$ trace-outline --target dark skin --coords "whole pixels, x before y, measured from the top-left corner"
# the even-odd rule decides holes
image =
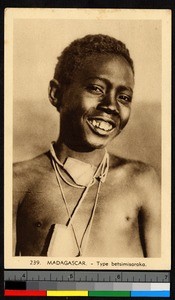
[[[72,157],[97,167],[104,156],[104,148],[126,125],[130,115],[134,77],[130,67],[123,57],[103,56],[95,58],[95,64],[92,58],[86,61],[83,68],[78,72],[73,82],[66,89],[58,85],[51,88],[50,93],[50,100],[60,113],[60,135],[55,145],[55,152],[60,161],[64,162],[67,157]],[[83,256],[112,257],[160,257],[160,200],[159,183],[153,168],[141,162],[133,161],[110,155],[110,163],[108,175],[106,181],[102,184],[87,246]],[[24,256],[37,255],[35,256],[46,255],[47,251],[47,243],[49,230],[52,224],[66,224],[68,218],[48,152],[32,160],[16,164],[14,168],[14,254],[16,249]],[[80,241],[92,209],[97,188],[97,182],[90,189],[73,223],[79,241]],[[70,211],[74,208],[80,196],[81,190],[62,183]]]

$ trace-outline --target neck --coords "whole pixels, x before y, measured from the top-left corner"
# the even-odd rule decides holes
[[[75,159],[80,160],[86,163],[96,166],[98,166],[104,156],[105,151],[104,147],[103,149],[96,149],[92,151],[88,152],[78,152],[74,150],[71,149],[63,143],[58,140],[54,145],[55,152],[57,157],[60,161],[62,163],[64,163],[67,157],[71,157]]]

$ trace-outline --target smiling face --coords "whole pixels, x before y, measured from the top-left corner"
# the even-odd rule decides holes
[[[112,56],[99,54],[100,55],[86,59],[82,68],[77,73],[71,84],[65,88],[64,88],[60,102],[60,138],[68,147],[76,151],[89,151],[95,149],[104,147],[116,136],[117,136],[127,123],[130,115],[131,105],[134,83],[134,77],[131,68],[125,59],[120,56]]]

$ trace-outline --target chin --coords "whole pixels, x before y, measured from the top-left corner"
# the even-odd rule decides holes
[[[94,149],[101,149],[107,146],[115,137],[119,135],[121,131],[118,125],[117,127],[116,125],[115,129],[114,127],[110,133],[107,133],[106,131],[98,129],[99,130],[95,130],[91,128],[87,130],[84,134],[84,138],[81,140],[83,140]]]
[[[115,137],[108,138],[106,139],[103,137],[104,138],[98,137],[93,136],[95,137],[87,139],[85,144],[90,148],[92,149],[92,150],[105,148],[112,140]]]

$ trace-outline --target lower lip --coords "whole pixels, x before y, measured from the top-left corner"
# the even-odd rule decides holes
[[[97,134],[101,136],[108,136],[116,129],[114,128],[110,129],[112,130],[106,131],[101,129],[93,126],[92,123],[90,123],[87,119],[87,123],[92,131]]]

